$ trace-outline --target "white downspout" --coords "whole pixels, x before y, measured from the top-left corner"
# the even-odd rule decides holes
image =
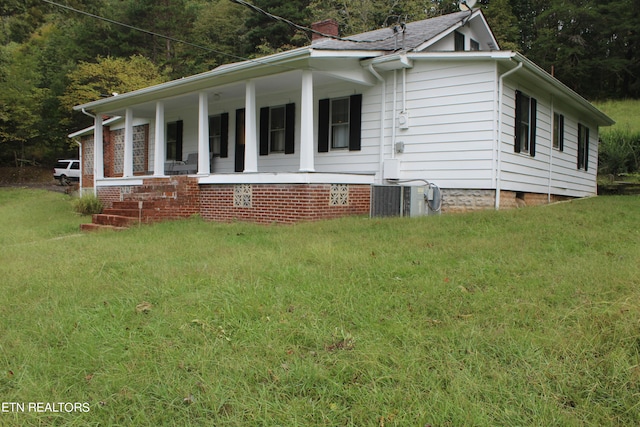
[[[397,116],[397,70],[394,70],[393,79],[393,97],[392,120],[393,118],[392,130],[391,147],[392,159],[395,159],[396,147],[396,138]]]
[[[502,140],[503,108],[503,94],[504,78],[516,72],[523,67],[523,63],[520,62],[517,67],[502,74],[499,78],[499,91],[498,96],[499,108],[497,144],[496,188],[495,207],[497,211],[500,207],[501,176],[501,154],[502,150],[501,148]]]
[[[403,102],[402,113],[406,113],[407,111],[407,98],[406,79],[406,67],[402,69],[403,89]]]
[[[548,202],[550,205],[551,201],[552,175],[554,147],[553,148],[554,140],[554,122],[555,110],[553,94],[552,93],[550,102],[551,102],[551,121],[550,128],[551,126],[550,133],[551,137],[550,142],[549,165],[548,192]]]
[[[368,68],[372,75],[381,82],[382,86],[381,90],[382,92],[381,100],[380,119],[379,151],[379,160],[380,182],[384,181],[383,180],[384,174],[384,124],[385,118],[386,96],[386,80],[374,69],[373,64],[369,64]],[[393,146],[392,148],[392,154],[394,151]]]
[[[95,126],[96,122],[96,116],[89,113],[82,107],[82,113],[91,118],[94,119],[94,171],[93,175],[94,179],[93,188],[94,196],[97,196],[96,179],[96,174],[95,170],[96,166],[95,164],[96,158],[96,148],[97,144],[96,143],[97,138],[96,137],[96,130]],[[82,144],[79,143],[80,147],[80,162],[81,166],[80,175],[79,185],[80,191],[80,195],[82,195],[83,176],[82,169]],[[101,132],[98,133],[101,135]]]

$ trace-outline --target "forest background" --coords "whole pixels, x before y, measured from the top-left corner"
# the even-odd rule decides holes
[[[45,165],[57,158],[78,153],[66,135],[93,123],[89,118],[72,110],[73,105],[209,70],[219,65],[257,57],[309,44],[312,35],[230,0],[4,0],[0,5],[0,165],[32,163]],[[519,51],[589,100],[640,99],[640,10],[630,0],[481,0],[475,5],[482,9],[502,49]],[[456,1],[421,0],[252,0],[255,6],[306,27],[319,20],[334,18],[339,22],[342,36],[458,11]]]

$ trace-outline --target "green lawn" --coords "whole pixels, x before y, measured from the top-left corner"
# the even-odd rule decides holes
[[[197,218],[114,232],[77,235],[77,225],[85,220],[72,213],[70,199],[64,195],[37,191],[0,189],[0,401],[25,403],[25,411],[0,411],[0,426],[98,425],[339,426],[631,426],[640,422],[640,197],[599,197],[537,208],[411,219],[352,218],[287,226],[206,223]],[[27,412],[29,402],[86,403],[87,412]]]

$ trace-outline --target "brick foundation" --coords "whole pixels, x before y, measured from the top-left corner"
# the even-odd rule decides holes
[[[114,202],[117,202],[123,200],[121,195],[123,187],[97,187],[97,196],[100,200],[105,208],[111,208]]]
[[[198,185],[198,178],[186,176],[173,176],[165,178],[144,178],[142,186],[123,186],[99,187],[97,193],[106,208],[113,210],[112,214],[125,215],[127,210],[142,208],[141,214],[145,222],[184,218],[199,214],[206,220],[223,222],[244,221],[259,223],[291,223],[335,218],[352,215],[366,215],[370,213],[371,189],[370,185],[324,184],[214,184]],[[442,213],[466,212],[493,209],[495,205],[495,190],[474,190],[442,189]],[[500,209],[506,209],[547,204],[549,200],[548,194],[501,191]],[[551,195],[551,202],[569,199],[569,197]]]
[[[527,206],[537,206],[571,199],[571,197],[555,195],[553,193],[549,199],[549,194],[535,193],[505,191],[501,191],[500,208],[503,209],[517,208]]]
[[[199,185],[196,178],[185,176],[174,176],[169,178],[159,178],[145,179],[142,186],[131,187],[127,186],[98,187],[98,196],[107,209],[116,209],[135,201],[142,201],[144,206],[142,214],[145,222],[184,218],[197,214],[208,220],[225,222],[230,221],[246,221],[260,223],[290,223],[368,214],[370,202],[370,185],[294,184]]]
[[[346,197],[332,197],[332,184],[253,184],[243,188],[244,193],[239,194],[238,185],[209,185],[201,186],[200,207],[201,214],[206,220],[221,221],[232,221],[236,220],[260,223],[290,223],[335,218],[350,215],[364,215],[369,212],[370,196],[370,185],[346,185]]]

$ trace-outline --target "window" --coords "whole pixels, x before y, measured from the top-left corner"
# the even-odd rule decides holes
[[[454,34],[454,50],[457,51],[464,51],[465,49],[465,35],[455,30]]]
[[[553,130],[553,148],[557,149],[562,152],[564,148],[564,117],[562,114],[554,113]]]
[[[470,39],[470,50],[473,51],[479,51],[480,49],[480,47],[479,42],[476,41],[472,39]]]
[[[182,161],[182,149],[183,127],[183,120],[172,122],[167,123],[166,140],[166,160]]]
[[[228,130],[229,116],[227,112],[222,114],[209,117],[209,149],[211,156],[228,157]]]
[[[349,147],[349,98],[343,98],[339,99],[333,99],[330,104],[331,116],[330,124],[331,132],[331,148],[334,149],[344,148],[345,149]]]
[[[589,145],[589,128],[581,124],[578,124],[578,150],[577,168],[587,171],[588,169]]]
[[[516,91],[515,126],[515,144],[514,148],[516,153],[528,153],[531,157],[535,156],[536,141],[537,111],[537,100],[528,96],[519,91]]]
[[[285,138],[285,106],[280,107],[273,107],[270,109],[269,128],[269,132],[270,152],[284,152]]]
[[[329,99],[323,99],[319,101],[318,136],[318,152],[327,152],[330,150],[342,150],[357,151],[361,149],[361,127],[362,95],[358,94],[349,97]]]
[[[290,154],[294,153],[295,141],[295,104],[291,103],[283,106],[269,107],[263,107],[260,111],[260,155],[267,155],[271,153],[279,153]]]

